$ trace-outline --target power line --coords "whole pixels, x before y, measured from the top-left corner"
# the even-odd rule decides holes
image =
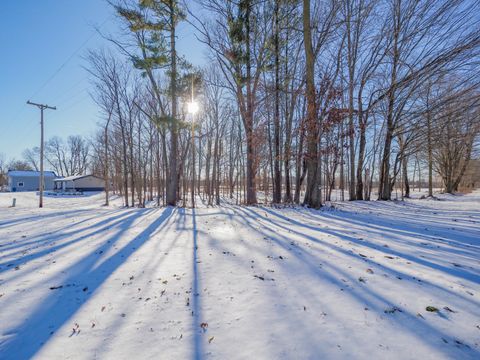
[[[64,106],[62,106],[62,110],[52,117],[52,119],[57,120],[58,117],[66,114],[69,110],[83,102],[91,96],[88,94],[83,94],[84,95],[79,97],[78,95],[82,95],[82,94],[83,93],[78,93],[73,97],[69,100],[69,101],[64,103]],[[71,102],[70,100],[75,99],[73,98],[79,98]]]
[[[68,112],[70,110],[86,100],[89,96],[89,94],[84,92],[88,89],[83,88],[73,93],[73,95],[63,96],[54,98],[54,102],[60,105],[61,109],[51,116],[49,118],[50,122],[55,121],[59,119],[59,117],[65,116]],[[29,126],[17,131],[21,131],[24,137],[28,137],[37,127]],[[80,84],[82,82],[78,82],[76,85],[69,88],[72,89]]]
[[[32,98],[35,96],[49,84],[56,76],[80,51],[94,36],[98,34],[98,30],[95,30],[64,62],[58,67],[55,71],[40,87],[34,94],[29,97]],[[101,24],[98,29],[101,29],[108,20],[109,16],[101,23]]]
[[[61,64],[43,84],[30,96],[31,99],[41,92],[61,71],[80,51],[94,36],[98,34],[100,29],[106,24],[110,17],[109,14],[104,20],[97,29],[95,29],[89,37]],[[10,126],[14,123],[25,110],[26,108],[26,104],[23,104],[9,122],[4,130],[8,130]]]
[[[55,94],[56,95],[52,97],[52,102],[58,103],[63,101],[72,96],[72,94],[76,94],[78,90],[77,89],[81,84],[85,82],[86,79],[83,76],[81,79],[71,86],[64,91],[60,91]],[[85,89],[81,89],[81,93],[82,92],[86,89],[84,88]]]

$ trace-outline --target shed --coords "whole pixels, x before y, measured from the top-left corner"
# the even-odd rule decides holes
[[[20,170],[8,170],[7,176],[8,180],[8,184],[7,189],[12,192],[31,191],[38,191],[40,188],[40,171]],[[58,176],[52,171],[44,171],[44,190],[53,190],[54,186],[54,181]]]
[[[55,185],[54,188],[55,191],[78,191],[82,192],[89,191],[103,191],[105,188],[105,182],[103,178],[98,177],[94,175],[77,175],[75,176],[71,176],[54,180]]]

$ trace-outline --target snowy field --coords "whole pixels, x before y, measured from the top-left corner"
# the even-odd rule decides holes
[[[441,196],[442,201],[412,200],[405,202],[343,202],[317,212],[301,208],[241,207],[226,205],[222,207],[190,209],[175,208],[121,209],[118,201],[108,208],[102,207],[103,194],[74,198],[45,198],[45,209],[36,208],[36,194],[0,194],[0,359],[262,359],[480,359],[480,191],[466,196]],[[17,207],[9,208],[14,195],[17,199]]]

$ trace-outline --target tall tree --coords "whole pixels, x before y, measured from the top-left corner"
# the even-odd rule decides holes
[[[304,203],[313,208],[321,208],[321,169],[320,154],[318,147],[320,136],[320,128],[317,118],[317,106],[315,86],[315,57],[313,49],[312,40],[310,9],[310,0],[303,0],[303,27],[306,70],[305,79],[306,77],[306,89],[307,111],[306,117],[307,137],[307,153],[306,157],[307,169],[307,183]]]
[[[212,51],[212,55],[219,64],[227,82],[226,85],[235,97],[245,131],[246,149],[246,204],[253,204],[257,203],[256,188],[256,166],[257,162],[256,149],[259,140],[256,133],[258,103],[260,78],[265,69],[267,58],[267,47],[269,32],[265,30],[269,23],[264,20],[270,16],[266,4],[249,0],[234,1],[230,0],[200,0],[204,8],[212,11],[216,17],[214,22],[201,19],[192,14],[198,21],[198,29],[202,35],[202,40]]]
[[[179,183],[178,152],[178,116],[177,112],[178,100],[177,88],[178,72],[177,66],[178,58],[176,47],[176,30],[179,23],[185,17],[178,0],[141,0],[138,5],[115,4],[116,11],[129,25],[129,29],[133,34],[138,49],[137,53],[132,53],[123,45],[117,41],[115,42],[133,61],[135,66],[144,71],[150,81],[151,87],[160,107],[160,114],[152,115],[152,120],[156,122],[163,121],[168,123],[170,134],[170,149],[167,173],[166,192],[166,201],[168,205],[176,205],[177,201]],[[154,74],[155,69],[164,68],[168,65],[170,105],[170,114],[166,116],[166,109],[161,98],[160,90]]]

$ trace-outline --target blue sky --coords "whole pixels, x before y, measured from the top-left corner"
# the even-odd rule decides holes
[[[109,46],[108,42],[95,32],[94,26],[101,26],[102,32],[115,33],[119,25],[110,6],[104,0],[36,0],[6,1],[0,0],[0,47],[1,51],[0,80],[0,153],[4,154],[7,160],[20,159],[24,149],[39,145],[40,128],[39,124],[40,114],[39,109],[25,104],[27,100],[57,106],[58,111],[45,111],[45,135],[46,139],[56,135],[62,137],[74,134],[89,136],[94,133],[99,117],[98,110],[88,94],[89,83],[87,72],[81,67],[87,64],[82,58],[87,49]],[[178,42],[179,52],[195,65],[204,65],[204,47],[196,40],[193,27],[183,22],[179,29]]]

